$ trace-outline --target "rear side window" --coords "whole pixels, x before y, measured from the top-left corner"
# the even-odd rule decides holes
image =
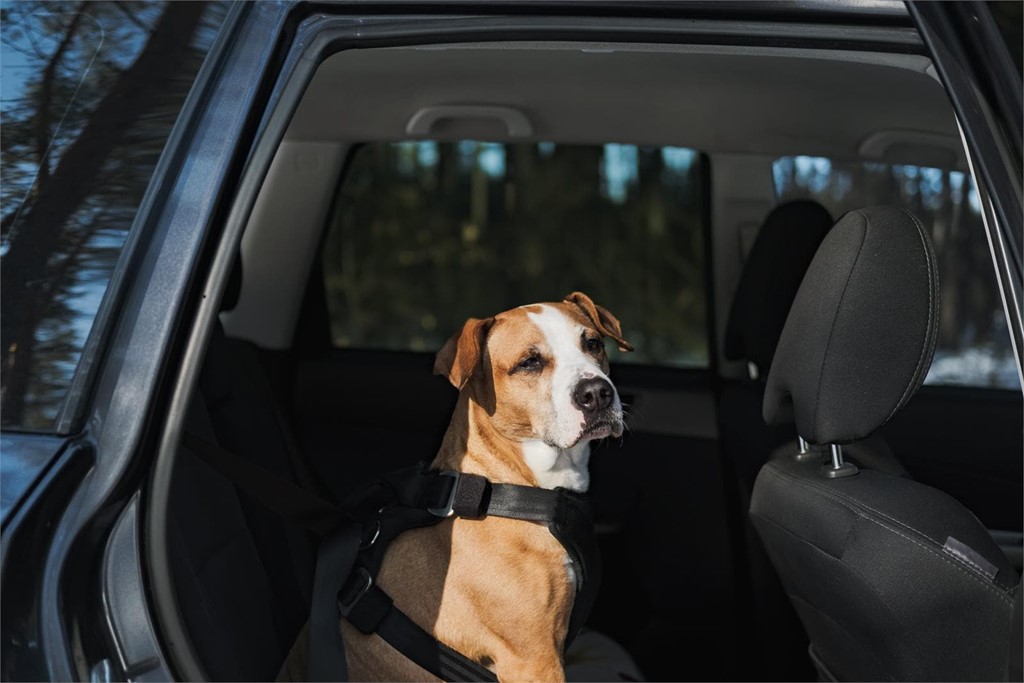
[[[0,8],[0,115],[2,119],[0,281],[3,315],[0,319],[0,366],[3,386],[0,410],[4,426],[34,430],[52,430],[117,260],[163,147],[227,9],[224,4],[184,2],[92,2],[70,3],[9,2]]]
[[[619,317],[636,352],[618,355],[612,344],[607,345],[615,360],[689,367],[708,366],[705,294],[705,247],[700,158],[694,150],[678,148],[640,148],[628,145],[573,146],[547,143],[510,145],[466,141],[457,143],[419,142],[365,145],[356,152],[341,183],[323,252],[323,271],[334,346],[346,348],[436,351],[470,317],[482,317],[526,303],[557,300],[574,290],[582,290]]]
[[[925,383],[983,387],[1019,389],[1019,380],[981,215],[978,195],[972,177],[961,171],[914,166],[871,163],[839,163],[825,158],[798,156],[778,159],[773,166],[776,195],[779,201],[801,198],[817,199],[837,217],[850,210],[870,205],[887,204],[905,207],[918,217],[930,231],[939,266],[940,296],[939,335],[934,359]]]

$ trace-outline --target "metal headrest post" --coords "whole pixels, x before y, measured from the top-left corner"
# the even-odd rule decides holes
[[[840,478],[855,475],[860,470],[852,463],[844,462],[842,454],[842,447],[838,444],[830,444],[831,462],[822,466],[822,473],[829,478]]]
[[[807,441],[798,435],[798,440],[799,450],[795,457],[796,460],[800,462],[804,462],[820,458],[820,453],[812,451]]]

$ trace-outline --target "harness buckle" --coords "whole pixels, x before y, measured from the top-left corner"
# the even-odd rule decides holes
[[[379,508],[372,528],[372,532],[362,534],[359,547],[359,551],[364,551],[375,545],[381,534],[382,528],[382,524],[381,517],[388,506],[384,506]],[[364,529],[365,533],[369,529]]]
[[[444,518],[453,515],[453,510],[456,493],[459,484],[460,472],[447,470],[439,472],[439,476],[444,476],[451,477],[454,481],[446,503],[444,507],[434,508],[427,508],[428,512],[436,516]]]
[[[373,579],[368,570],[364,567],[358,567],[356,572],[337,595],[337,603],[340,614],[347,619],[351,611],[365,594],[369,591],[373,584]],[[360,585],[358,585],[354,590],[350,588],[351,581],[358,581]]]
[[[361,551],[368,549],[374,545],[378,539],[381,532],[381,522],[379,518],[374,521],[374,525],[372,528],[372,532],[366,535],[361,541],[358,549]]]

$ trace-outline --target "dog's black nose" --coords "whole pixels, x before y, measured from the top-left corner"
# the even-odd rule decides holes
[[[600,378],[583,379],[576,387],[572,396],[574,404],[583,411],[585,415],[590,415],[598,412],[606,408],[611,404],[614,394],[613,388],[607,380]]]

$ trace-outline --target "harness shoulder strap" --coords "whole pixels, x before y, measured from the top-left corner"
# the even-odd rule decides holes
[[[358,525],[348,523],[323,540],[318,550],[308,631],[309,645],[307,663],[307,675],[311,681],[336,681],[348,679],[347,662],[343,643],[338,626],[338,613],[333,598],[340,593],[353,570],[358,555],[361,535]]]
[[[458,682],[482,681],[487,682],[497,681],[496,676],[489,670],[439,641],[409,618],[405,613],[394,607],[392,599],[374,583],[367,570],[361,568],[349,580],[338,595],[338,609],[342,616],[364,634],[376,633],[399,652],[427,671],[445,681]]]
[[[592,509],[587,499],[579,494],[563,490],[560,499],[561,504],[557,518],[548,525],[549,530],[566,550],[570,558],[572,568],[576,575],[576,592],[565,644],[566,649],[576,637],[590,613],[596,598],[601,579],[601,569],[600,554],[596,538],[593,532],[593,520]]]

